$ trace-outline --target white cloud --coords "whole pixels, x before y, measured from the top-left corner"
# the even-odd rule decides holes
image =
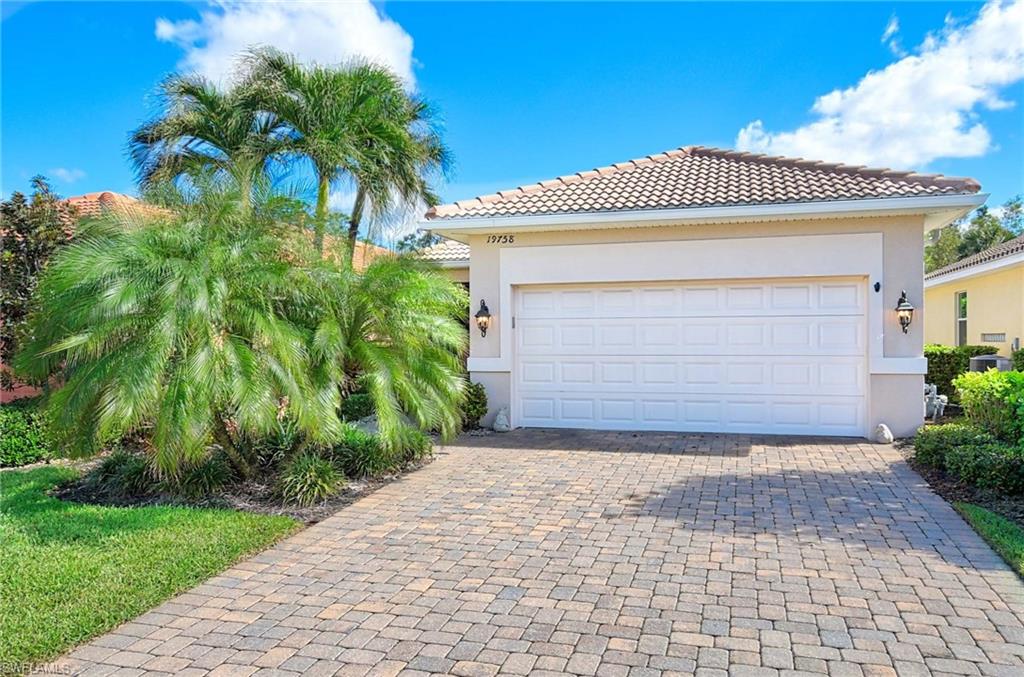
[[[53,177],[64,183],[71,184],[85,177],[86,173],[82,170],[77,168],[69,168],[60,167],[56,168],[53,168],[48,171],[48,174]]]
[[[898,57],[905,57],[906,53],[901,44],[899,38],[900,23],[898,18],[894,13],[890,18],[884,30],[880,41],[888,46],[891,52]]]
[[[972,23],[964,25],[949,19],[939,32],[928,35],[915,52],[878,71],[869,72],[854,86],[833,91],[818,98],[811,108],[817,119],[792,131],[770,131],[760,119],[749,124],[737,134],[736,147],[745,150],[834,161],[904,168],[923,165],[940,157],[977,157],[994,147],[990,133],[979,117],[980,109],[995,110],[1015,105],[999,97],[1002,89],[1024,78],[1024,0],[1009,3],[991,0]]]
[[[331,64],[355,57],[366,58],[391,68],[412,88],[415,83],[413,72],[413,39],[400,25],[384,16],[367,0],[347,0],[341,2],[294,1],[290,2],[268,1],[214,0],[209,9],[202,11],[199,20],[171,21],[162,17],[156,21],[155,35],[158,39],[179,45],[185,52],[180,68],[202,74],[217,82],[224,82],[229,76],[238,54],[253,46],[273,46],[296,55],[304,61]]]

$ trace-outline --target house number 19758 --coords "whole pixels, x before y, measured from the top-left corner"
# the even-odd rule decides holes
[[[503,244],[509,244],[514,243],[515,239],[515,235],[489,235],[485,241],[490,244],[494,243]]]

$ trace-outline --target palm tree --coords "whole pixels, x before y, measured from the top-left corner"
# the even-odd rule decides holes
[[[285,415],[311,440],[330,441],[340,430],[336,411],[339,401],[337,386],[325,380],[309,359],[310,322],[320,311],[304,307],[291,253],[308,246],[294,229],[277,226],[273,214],[247,208],[233,183],[231,190],[199,177],[199,198],[191,202],[181,197],[170,211],[112,211],[83,225],[76,238],[51,261],[40,282],[26,344],[16,358],[18,371],[43,377],[62,367],[65,381],[48,403],[54,431],[71,455],[84,456],[129,433],[145,431],[150,435],[154,467],[168,478],[204,458],[213,442],[221,446],[244,477],[252,472],[251,461],[235,443],[238,435],[267,435]]]
[[[465,290],[437,268],[410,255],[394,255],[375,259],[359,274],[336,257],[324,257],[310,269],[309,289],[318,290],[322,312],[315,329],[311,352],[320,365],[333,371],[330,378],[348,391],[352,374],[356,374],[373,401],[382,440],[388,446],[398,446],[406,429],[402,416],[407,414],[418,428],[439,431],[444,439],[456,434],[461,426],[461,406],[466,385],[463,358],[468,345],[468,333],[460,320],[468,303]]]
[[[398,207],[412,205],[421,200],[432,206],[438,200],[429,183],[430,176],[447,170],[451,159],[434,122],[434,113],[425,102],[406,93],[399,78],[387,68],[358,60],[339,67],[305,66],[291,56],[272,49],[251,51],[247,59],[247,81],[262,84],[263,106],[287,125],[290,151],[311,161],[317,177],[316,226],[316,247],[322,250],[331,186],[344,177],[352,181],[357,189],[348,227],[349,253],[350,257],[366,211],[378,221]]]
[[[260,108],[251,84],[242,80],[223,91],[205,78],[195,75],[171,75],[161,85],[162,111],[158,116],[142,125],[132,133],[129,148],[140,184],[145,188],[186,175],[212,171],[230,176],[238,184],[241,195],[245,197],[242,209],[248,209],[253,185],[264,174],[271,159],[283,149],[278,132],[279,122],[275,115]]]

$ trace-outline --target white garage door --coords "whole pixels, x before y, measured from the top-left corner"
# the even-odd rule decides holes
[[[514,389],[516,422],[521,426],[607,429],[845,435],[864,435],[866,403],[866,283],[859,279],[828,279],[819,280],[566,286],[524,286],[517,289],[515,331],[516,348]]]

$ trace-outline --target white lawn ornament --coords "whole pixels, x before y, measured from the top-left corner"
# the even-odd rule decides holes
[[[876,427],[875,434],[875,441],[879,444],[891,444],[894,440],[894,436],[889,427],[885,423],[881,423]]]
[[[493,425],[493,430],[497,432],[507,432],[511,430],[511,426],[509,418],[509,412],[508,407],[501,407],[496,414]]]
[[[937,385],[926,383],[924,387],[925,405],[925,417],[937,422],[939,418],[944,415],[944,410],[949,401],[947,395],[938,395]]]

